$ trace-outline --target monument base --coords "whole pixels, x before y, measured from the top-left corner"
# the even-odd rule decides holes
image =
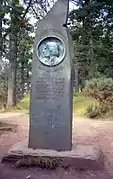
[[[74,146],[71,151],[63,151],[59,152],[54,150],[47,150],[39,149],[33,150],[32,148],[28,148],[28,144],[27,140],[18,143],[12,146],[13,147],[9,150],[7,155],[3,157],[2,162],[14,162],[16,167],[25,166],[27,165],[28,166],[36,165],[49,168],[63,167],[66,168],[71,167],[77,169],[85,170],[89,169],[94,170],[99,170],[104,168],[104,157],[102,151],[101,151],[97,148],[93,146],[85,145],[81,145],[77,144],[75,148]]]

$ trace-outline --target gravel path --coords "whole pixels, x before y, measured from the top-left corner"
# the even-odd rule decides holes
[[[37,169],[38,168],[16,169],[11,166],[12,165],[0,164],[0,179],[85,179],[109,179],[113,178],[113,122],[109,121],[96,121],[83,118],[75,118],[73,126],[73,139],[75,143],[86,144],[92,144],[99,145],[102,149],[105,155],[105,162],[106,166],[105,171],[85,171],[87,172],[80,171],[76,171],[72,169],[66,170],[60,169],[53,171]],[[21,113],[7,113],[3,114],[0,114],[0,122],[4,121],[11,124],[15,124],[18,126],[16,130],[16,132],[5,132],[1,135],[0,136],[0,159],[5,154],[12,145],[28,137],[28,130],[29,124],[28,115]]]

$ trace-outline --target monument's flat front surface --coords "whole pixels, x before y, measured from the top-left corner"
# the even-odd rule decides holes
[[[27,141],[23,141],[16,144],[9,150],[8,155],[20,157],[26,156],[35,157],[48,157],[53,158],[60,159],[60,166],[68,166],[73,167],[76,169],[101,169],[105,166],[103,164],[104,162],[104,158],[102,152],[97,148],[93,146],[85,145],[78,145],[77,143],[76,147],[73,147],[71,151],[63,151],[59,152],[54,150],[45,150],[39,149],[33,150],[32,148],[28,148],[28,141],[26,140]]]
[[[72,146],[72,85],[72,69],[73,59],[72,46],[73,48],[72,42],[68,28],[63,25],[67,22],[68,16],[67,18],[69,4],[69,0],[58,0],[56,3],[43,20],[39,21],[38,20],[37,29],[34,42],[34,52],[32,64],[32,70],[30,104],[30,119],[29,138],[29,142],[28,146],[32,148],[40,149],[40,148],[44,149],[63,150],[61,151],[67,150],[71,150]]]

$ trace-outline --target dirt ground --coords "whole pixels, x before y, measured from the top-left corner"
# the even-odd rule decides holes
[[[105,170],[103,171],[77,171],[73,169],[63,170],[65,169],[50,170],[44,170],[37,168],[27,168],[15,169],[11,164],[5,165],[7,164],[0,164],[0,179],[85,179],[112,179],[113,177],[113,122],[111,121],[101,121],[91,120],[83,118],[78,118],[78,117],[74,119],[73,130],[73,139],[74,143],[87,144],[91,144],[98,145],[103,150],[105,157]],[[0,159],[6,152],[7,154],[8,149],[14,144],[25,139],[28,135],[29,120],[27,119],[29,118],[27,114],[17,113],[6,113],[4,114],[0,114],[0,122],[10,123],[16,130],[9,131],[11,130],[5,131],[3,130],[0,134]]]

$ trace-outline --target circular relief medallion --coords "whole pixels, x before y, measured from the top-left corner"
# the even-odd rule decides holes
[[[40,61],[41,62],[45,65],[49,66],[53,66],[57,65],[63,61],[65,54],[65,48],[64,44],[61,39],[60,39],[56,37],[47,37],[43,39],[38,43],[37,48],[37,55]]]

